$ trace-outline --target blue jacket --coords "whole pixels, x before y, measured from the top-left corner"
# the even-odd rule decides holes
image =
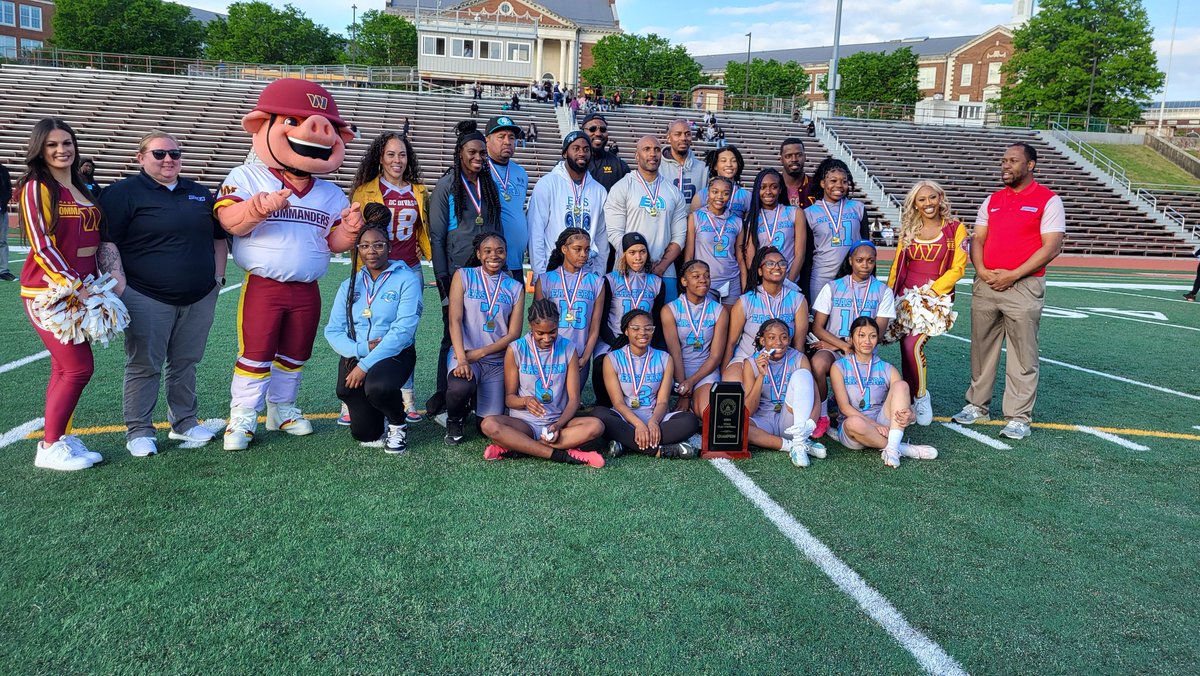
[[[364,272],[360,270],[356,275],[341,284],[336,295],[325,331],[325,337],[335,352],[344,357],[359,359],[359,365],[365,372],[381,360],[395,356],[412,344],[423,308],[422,283],[420,276],[402,261],[392,261],[384,274],[389,274],[377,291],[371,305],[371,317],[363,317],[363,311],[368,307],[364,283]],[[347,296],[350,292],[353,283],[353,304],[352,313],[356,338],[349,337],[346,310]],[[374,350],[369,349],[368,342],[377,338],[382,339]]]

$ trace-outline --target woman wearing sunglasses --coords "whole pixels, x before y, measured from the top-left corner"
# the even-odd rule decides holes
[[[152,417],[157,403],[164,364],[168,364],[166,383],[170,438],[196,447],[213,439],[215,433],[199,424],[196,391],[196,366],[203,357],[219,291],[223,284],[228,252],[226,234],[213,217],[213,195],[209,189],[181,175],[182,153],[175,138],[161,131],[153,131],[142,138],[136,158],[142,171],[109,186],[98,200],[105,215],[98,254],[98,266],[118,280],[115,290],[129,311],[130,321],[123,340],[126,354],[123,405],[128,451],[137,458],[157,454],[156,435]]]

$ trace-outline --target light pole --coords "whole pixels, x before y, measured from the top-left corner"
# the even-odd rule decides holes
[[[827,115],[831,117],[835,116],[838,60],[840,37],[840,32],[842,13],[842,0],[837,0],[832,55],[830,69],[828,75],[828,110]]]
[[[1175,39],[1175,35],[1178,17],[1180,2],[1177,0],[1175,14],[1172,25],[1171,36],[1169,44],[1167,63],[1164,73],[1164,83],[1162,93],[1162,99],[1160,103],[1159,118],[1156,132],[1161,137],[1165,114],[1165,108],[1167,93],[1167,89]]]
[[[352,64],[355,63],[356,58],[357,40],[357,21],[356,16],[357,8],[357,4],[352,4],[352,22],[351,29],[352,35],[351,50],[351,58]]]
[[[752,32],[747,32],[746,37],[748,38],[744,77],[744,99],[743,106],[744,110],[748,99],[748,87],[750,79],[751,50],[752,38]]]

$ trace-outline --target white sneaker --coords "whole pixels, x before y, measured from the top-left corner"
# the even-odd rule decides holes
[[[35,467],[60,471],[73,471],[86,469],[92,466],[91,462],[85,458],[74,454],[66,441],[61,438],[48,446],[43,442],[38,443],[37,450],[34,463]]]
[[[292,435],[299,436],[310,435],[313,431],[311,423],[306,419],[294,402],[285,402],[287,403],[267,404],[266,428],[271,431],[283,431]]]
[[[925,395],[914,400],[913,405],[916,415],[916,421],[919,426],[927,426],[931,424],[933,420],[933,412],[930,395],[927,390]]]
[[[1029,424],[1016,420],[1009,420],[1005,427],[1000,431],[1000,435],[1013,440],[1022,440],[1030,436],[1031,432],[1031,428]]]
[[[138,457],[147,457],[157,453],[157,446],[154,438],[150,437],[138,437],[127,442],[126,447],[133,456]]]
[[[821,443],[809,438],[806,449],[808,454],[811,458],[824,459],[827,457],[827,448]]]
[[[385,445],[385,452],[389,454],[399,455],[405,453],[407,449],[406,435],[407,429],[407,425],[400,425],[388,424],[387,429]]]
[[[990,420],[990,416],[987,410],[972,404],[966,404],[963,409],[952,417],[953,421],[961,424],[968,425],[981,421],[986,421]]]
[[[926,460],[932,460],[938,457],[937,449],[929,445],[909,444],[901,445],[900,454],[907,458]]]
[[[66,442],[72,453],[77,456],[83,457],[93,464],[101,463],[104,460],[102,455],[87,448],[79,438],[73,435],[63,435],[60,439]]]
[[[784,434],[794,439],[809,439],[816,427],[816,422],[806,418],[805,419],[796,421],[790,426],[784,430]]]
[[[800,468],[808,467],[810,463],[808,456],[806,440],[798,439],[793,439],[788,442],[788,449],[789,457],[793,466]]]
[[[900,461],[901,455],[898,449],[890,447],[885,447],[881,452],[881,457],[885,465],[892,468],[898,468],[900,465]]]
[[[197,424],[183,433],[178,433],[173,430],[169,432],[169,439],[181,441],[188,443],[202,445],[207,443],[215,437],[215,433],[202,425]]]
[[[257,428],[257,410],[239,407],[231,407],[230,416],[224,435],[224,451],[238,451],[245,450],[253,439]]]

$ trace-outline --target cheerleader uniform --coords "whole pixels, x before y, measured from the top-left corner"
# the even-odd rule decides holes
[[[741,227],[741,219],[730,213],[723,216],[716,216],[705,210],[694,212],[695,228],[693,258],[704,262],[709,266],[711,279],[710,293],[723,304],[731,305],[739,295],[740,287],[740,268],[734,254],[734,250]]]
[[[513,307],[522,289],[521,284],[504,271],[494,275],[487,275],[480,266],[460,270],[464,295],[464,307],[462,319],[462,336],[464,352],[485,347],[506,337],[509,329],[509,320],[514,309],[519,313],[522,309]],[[448,354],[446,406],[449,420],[460,420],[465,418],[472,396],[476,398],[476,415],[480,418],[504,413],[504,353],[492,354],[470,365],[472,372],[472,380],[460,378],[451,374],[458,364],[453,350]]]
[[[684,373],[675,375],[676,382],[681,382],[696,372],[710,358],[717,323],[722,307],[712,298],[705,298],[700,305],[693,305],[684,294],[668,305],[675,319],[675,325],[680,344]],[[720,380],[720,367],[694,384],[693,390],[707,384],[714,384]]]

